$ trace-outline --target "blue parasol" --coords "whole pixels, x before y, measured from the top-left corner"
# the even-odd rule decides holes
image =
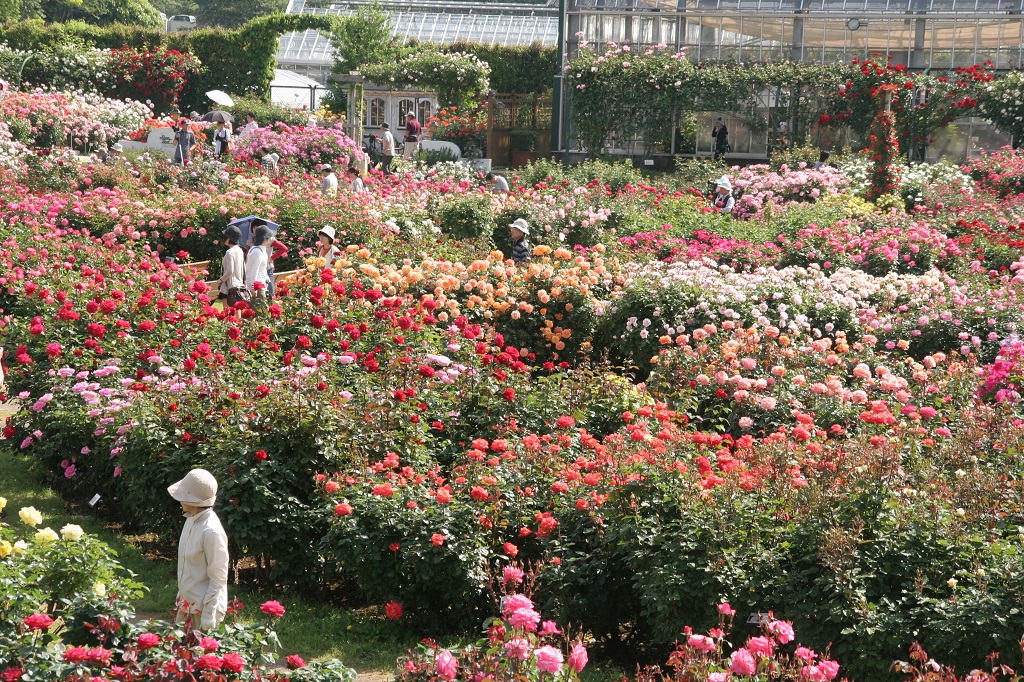
[[[252,233],[252,223],[255,221],[262,221],[270,230],[275,238],[279,228],[278,224],[269,220],[253,215],[237,219],[230,222],[228,226],[234,226],[238,227],[241,233],[241,238],[239,244],[245,248]]]

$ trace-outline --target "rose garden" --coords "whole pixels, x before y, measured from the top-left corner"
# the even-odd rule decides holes
[[[906,165],[896,153],[976,106],[1012,133],[1021,122],[995,112],[1022,87],[1015,75],[994,80],[984,66],[929,80],[875,63],[787,73],[780,64],[729,76],[751,87],[770,79],[817,79],[833,95],[811,109],[815,124],[858,127],[867,151],[836,153],[835,165],[812,169],[818,154],[796,149],[745,169],[692,160],[658,176],[597,159],[572,167],[543,160],[508,174],[510,193],[490,193],[468,165],[406,161],[390,179],[372,173],[366,192],[323,197],[315,171],[322,162],[344,168],[364,155],[338,124],[309,127],[286,116],[240,138],[230,157],[179,166],[147,153],[108,166],[79,153],[159,126],[173,100],[147,104],[111,93],[59,88],[12,91],[0,99],[0,336],[6,381],[0,457],[53,488],[80,512],[172,548],[182,521],[166,487],[199,466],[221,481],[217,509],[231,541],[233,590],[255,590],[262,607],[233,602],[227,624],[201,637],[133,612],[145,588],[97,535],[4,500],[15,493],[0,482],[0,680],[349,680],[355,673],[337,659],[305,660],[280,649],[275,627],[294,617],[280,602],[288,594],[349,609],[424,642],[394,667],[399,681],[576,680],[601,663],[634,680],[1014,680],[1024,638],[1024,189],[1024,156],[1007,147],[963,164]],[[579,56],[568,71],[581,97],[608,102],[608,118],[578,118],[579,134],[598,150],[637,103],[608,89],[662,73],[649,118],[680,110],[727,67],[698,68],[674,54],[612,52]],[[277,222],[290,254],[268,306],[214,303],[226,223],[253,213]],[[737,201],[732,216],[714,212],[705,194],[722,174],[732,179]],[[515,265],[507,225],[521,217],[531,225],[532,259]],[[313,248],[323,225],[336,227],[343,256],[327,269]],[[461,135],[477,124],[471,107],[447,110],[444,118]],[[263,147],[282,155],[272,178],[259,164]],[[931,87],[931,110],[904,93]],[[634,132],[653,138],[653,123],[640,117]]]

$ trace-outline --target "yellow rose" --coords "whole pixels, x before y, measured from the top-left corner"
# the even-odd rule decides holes
[[[45,545],[58,540],[59,538],[58,534],[50,528],[48,527],[36,532],[34,538],[34,542],[39,545]]]
[[[99,597],[102,597],[106,595],[106,588],[103,582],[98,581],[93,584],[92,588],[93,594]]]
[[[10,542],[4,540],[0,540],[0,558],[5,558],[9,556],[13,551],[13,547]]]
[[[61,530],[61,535],[65,540],[78,541],[84,536],[84,531],[80,526],[73,524],[66,524]]]
[[[3,511],[7,504],[7,499],[3,497],[0,497],[0,511]]]
[[[24,523],[34,527],[43,522],[43,517],[41,513],[33,507],[23,507],[19,512],[19,516]]]

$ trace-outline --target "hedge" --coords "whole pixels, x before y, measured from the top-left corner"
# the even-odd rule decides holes
[[[557,47],[545,47],[536,42],[528,46],[511,46],[491,45],[463,42],[458,42],[446,46],[444,50],[450,52],[463,52],[475,55],[491,67],[490,84],[494,92],[523,94],[536,93],[541,94],[551,91],[553,78],[558,70],[557,61]]]

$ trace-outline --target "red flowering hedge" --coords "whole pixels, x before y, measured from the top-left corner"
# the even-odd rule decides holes
[[[111,50],[113,79],[108,96],[152,102],[155,112],[159,114],[167,113],[177,105],[180,97],[190,79],[198,73],[202,65],[195,56],[172,49],[162,48],[143,50],[132,47],[124,47]]]

